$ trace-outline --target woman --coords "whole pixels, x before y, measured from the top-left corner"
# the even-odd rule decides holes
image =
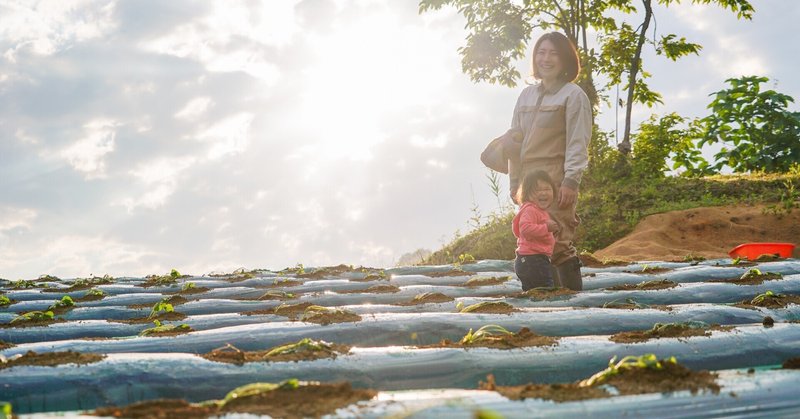
[[[587,96],[580,87],[573,83],[581,69],[574,45],[562,34],[553,31],[538,39],[533,50],[532,76],[540,82],[523,89],[515,107],[510,132],[522,133],[514,136],[520,142],[511,147],[509,171],[512,199],[518,188],[520,180],[531,171],[542,170],[549,174],[557,188],[555,204],[548,211],[550,215],[560,226],[553,253],[554,279],[557,284],[575,290],[582,290],[580,263],[573,241],[579,220],[576,214],[577,195],[582,175],[588,164],[588,144],[591,136],[592,122],[592,109]]]

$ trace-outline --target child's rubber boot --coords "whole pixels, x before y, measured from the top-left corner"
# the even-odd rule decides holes
[[[578,257],[571,257],[564,262],[557,266],[555,266],[559,280],[562,287],[577,291],[582,291],[582,280],[580,268],[581,267],[581,263]]]

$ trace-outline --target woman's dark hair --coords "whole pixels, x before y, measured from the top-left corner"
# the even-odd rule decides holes
[[[551,32],[543,35],[536,41],[533,51],[532,65],[533,69],[532,75],[536,80],[540,79],[535,63],[535,57],[541,43],[546,40],[550,41],[554,46],[558,54],[560,60],[564,68],[564,72],[559,77],[565,82],[571,82],[576,79],[580,71],[580,63],[578,54],[575,47],[569,39],[561,33],[557,32]]]
[[[538,182],[541,181],[550,185],[554,193],[557,191],[554,183],[546,171],[539,170],[531,172],[524,176],[515,196],[517,202],[521,205],[524,203],[527,197],[531,196],[533,191],[535,191]]]

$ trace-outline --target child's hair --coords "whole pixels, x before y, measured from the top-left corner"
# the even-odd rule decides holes
[[[551,187],[554,193],[556,192],[556,187],[550,176],[545,172],[541,170],[536,170],[525,175],[516,193],[516,200],[520,205],[527,200],[527,198],[531,196],[533,191],[534,192],[539,181],[546,183]]]

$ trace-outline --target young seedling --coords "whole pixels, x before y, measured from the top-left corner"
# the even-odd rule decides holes
[[[33,322],[37,322],[52,321],[54,318],[54,312],[49,310],[44,312],[40,311],[32,311],[18,316],[11,320],[10,324],[18,323]]]
[[[196,288],[196,284],[193,282],[186,282],[182,287],[182,291],[188,291],[193,289]]]
[[[140,336],[144,336],[161,333],[170,332],[178,330],[182,330],[191,331],[191,327],[186,324],[173,325],[171,324],[164,325],[158,320],[153,320],[155,327],[143,330],[140,334]]]
[[[616,356],[611,359],[607,368],[580,382],[579,387],[589,387],[602,384],[612,377],[621,373],[626,370],[639,369],[645,369],[662,370],[666,364],[677,364],[677,359],[673,356],[664,360],[660,360],[653,354],[647,354],[640,356],[636,356],[630,355],[623,358],[618,362],[616,362]]]
[[[225,397],[219,404],[220,408],[224,407],[228,403],[234,400],[256,395],[280,389],[290,390],[294,390],[300,387],[300,382],[296,379],[289,379],[277,384],[273,383],[253,383],[238,387],[228,393]]]
[[[648,308],[651,306],[644,304],[638,303],[632,298],[626,298],[623,303],[620,301],[621,299],[612,300],[603,304],[602,308],[630,308],[641,309]]]
[[[8,297],[4,295],[0,295],[0,307],[6,306],[11,304],[12,302]]]
[[[764,302],[765,300],[769,299],[773,299],[782,297],[782,295],[773,293],[770,289],[764,293],[758,295],[751,300],[751,305],[757,305]]]
[[[85,295],[85,297],[104,297],[107,295],[102,289],[96,288],[91,288]]]
[[[163,314],[174,312],[174,308],[173,305],[162,300],[158,302],[154,305],[148,318],[152,318],[157,317],[163,313]]]
[[[740,280],[746,280],[764,278],[764,279],[769,278],[775,278],[777,279],[782,278],[782,274],[773,272],[763,272],[756,268],[750,268],[747,272],[740,277]]]
[[[60,300],[56,300],[56,302],[47,308],[50,310],[54,310],[65,309],[70,307],[74,307],[75,304],[73,299],[69,295],[64,295]]]
[[[465,345],[470,345],[481,342],[489,338],[497,337],[505,335],[512,335],[514,334],[501,326],[497,325],[486,325],[479,328],[474,334],[472,329],[460,340],[460,344]]]
[[[321,341],[315,341],[309,338],[305,338],[295,343],[279,346],[269,351],[266,355],[267,357],[297,353],[302,352],[314,352],[326,350],[330,350],[331,346],[325,342]]]
[[[181,277],[182,276],[180,273],[180,272],[173,268],[170,272],[169,277],[173,279],[177,279]]]

